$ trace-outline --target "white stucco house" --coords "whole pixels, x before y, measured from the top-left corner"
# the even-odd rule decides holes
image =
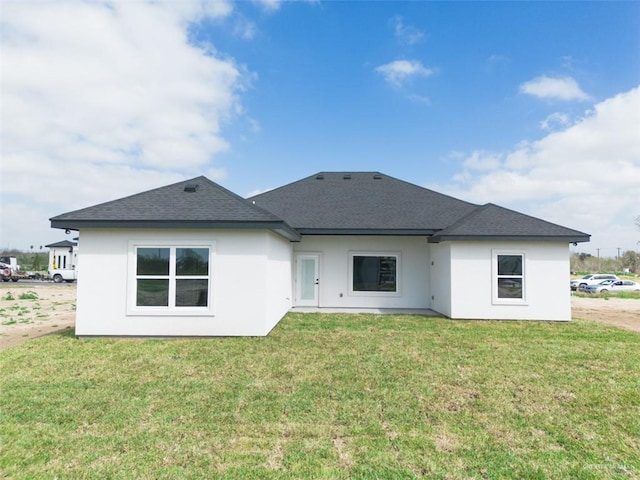
[[[51,278],[58,283],[64,280],[73,281],[77,278],[76,273],[76,268],[78,252],[78,243],[73,241],[65,240],[46,245],[44,246],[49,249],[49,257],[47,271]]]
[[[513,319],[569,321],[571,315],[569,291],[569,244],[588,241],[590,235],[494,205],[476,205],[375,172],[323,172],[245,200],[203,176],[50,218],[52,227],[78,231],[83,250],[77,259],[83,275],[78,283],[76,334],[80,336],[121,335],[144,336],[265,336],[290,309],[333,309],[351,311],[357,309],[434,311],[454,319]]]

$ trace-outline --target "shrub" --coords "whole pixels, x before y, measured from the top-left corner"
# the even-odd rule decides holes
[[[22,300],[35,300],[39,299],[39,298],[38,294],[34,291],[28,291],[20,294],[18,298]]]

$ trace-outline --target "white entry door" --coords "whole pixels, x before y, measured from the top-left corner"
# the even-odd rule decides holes
[[[297,262],[296,277],[296,306],[319,306],[319,255],[315,254],[298,254],[296,257]]]

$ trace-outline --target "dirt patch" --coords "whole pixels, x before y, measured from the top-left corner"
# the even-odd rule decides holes
[[[610,297],[607,299],[599,297],[582,297],[572,296],[572,317],[577,319],[594,321],[619,327],[638,332],[640,332],[640,300],[636,299],[626,299]]]
[[[36,282],[26,283],[20,282],[18,283],[1,283],[0,288],[0,349],[21,343],[33,338],[75,327],[76,284],[56,284],[44,282]]]

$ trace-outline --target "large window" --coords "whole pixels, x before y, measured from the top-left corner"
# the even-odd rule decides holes
[[[398,294],[399,290],[398,278],[399,254],[386,254],[352,253],[350,255],[351,293],[365,293]]]
[[[135,264],[135,307],[170,310],[201,309],[209,307],[211,285],[211,246],[134,246],[132,251]]]
[[[523,253],[494,252],[494,270],[495,274],[494,285],[494,296],[497,301],[503,301],[507,302],[514,301],[521,301],[525,300],[525,257]]]

